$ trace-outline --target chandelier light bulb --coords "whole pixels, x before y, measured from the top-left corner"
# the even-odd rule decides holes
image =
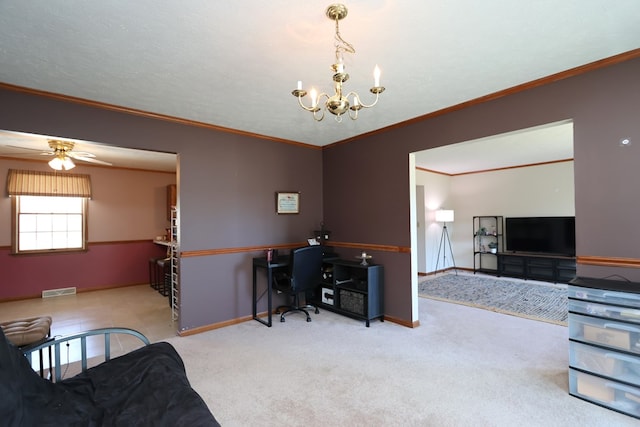
[[[380,87],[380,77],[381,73],[380,69],[377,64],[374,69],[374,87]]]
[[[312,104],[312,106],[314,109],[317,105],[317,92],[315,88],[311,88],[310,93],[311,100]]]

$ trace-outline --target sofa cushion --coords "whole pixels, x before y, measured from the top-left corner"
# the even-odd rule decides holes
[[[99,365],[60,383],[70,394],[88,396],[102,412],[102,422],[107,425],[219,426],[219,425],[200,396],[191,387],[187,378],[183,362],[173,346],[165,342],[160,342],[143,347]]]
[[[24,354],[7,339],[0,327],[0,418],[2,426],[113,426],[136,425],[173,426],[219,426],[203,400],[189,385],[182,360],[173,347],[167,343],[158,343],[149,345],[89,369],[85,372],[56,384],[42,378],[33,370]]]
[[[20,347],[30,344],[34,344],[43,340],[49,336],[52,321],[52,317],[47,316],[38,317],[14,320],[0,323],[0,327],[3,331],[7,339],[15,346]]]

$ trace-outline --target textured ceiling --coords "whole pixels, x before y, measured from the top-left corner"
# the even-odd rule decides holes
[[[366,103],[371,100],[372,70],[377,63],[382,70],[381,84],[387,88],[376,107],[361,111],[358,121],[345,120],[338,124],[331,115],[319,123],[299,107],[291,93],[299,79],[308,88],[330,91],[334,23],[324,16],[328,1],[241,0],[232,2],[201,0],[120,0],[98,1],[74,0],[4,0],[0,2],[0,82],[167,115],[274,138],[322,146],[376,130],[482,96],[640,47],[640,2],[636,0],[445,0],[355,0],[345,3],[350,12],[340,25],[342,37],[355,46],[356,54],[346,56],[346,71],[352,76],[344,88],[357,91]]]

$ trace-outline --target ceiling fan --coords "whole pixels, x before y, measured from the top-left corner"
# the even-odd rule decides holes
[[[72,151],[75,145],[74,142],[58,140],[48,140],[48,144],[51,150],[49,151],[41,152],[40,155],[47,156],[55,156],[48,163],[51,168],[57,170],[69,170],[75,167],[73,159],[86,162],[110,166],[113,164],[96,159],[94,154],[88,152]]]

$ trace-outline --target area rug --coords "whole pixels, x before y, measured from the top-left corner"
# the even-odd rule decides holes
[[[561,325],[567,325],[568,310],[567,305],[567,292],[566,285],[543,284],[536,282],[516,281],[479,275],[461,274],[447,274],[442,276],[426,279],[419,284],[419,296],[449,302],[456,303],[526,318]]]

